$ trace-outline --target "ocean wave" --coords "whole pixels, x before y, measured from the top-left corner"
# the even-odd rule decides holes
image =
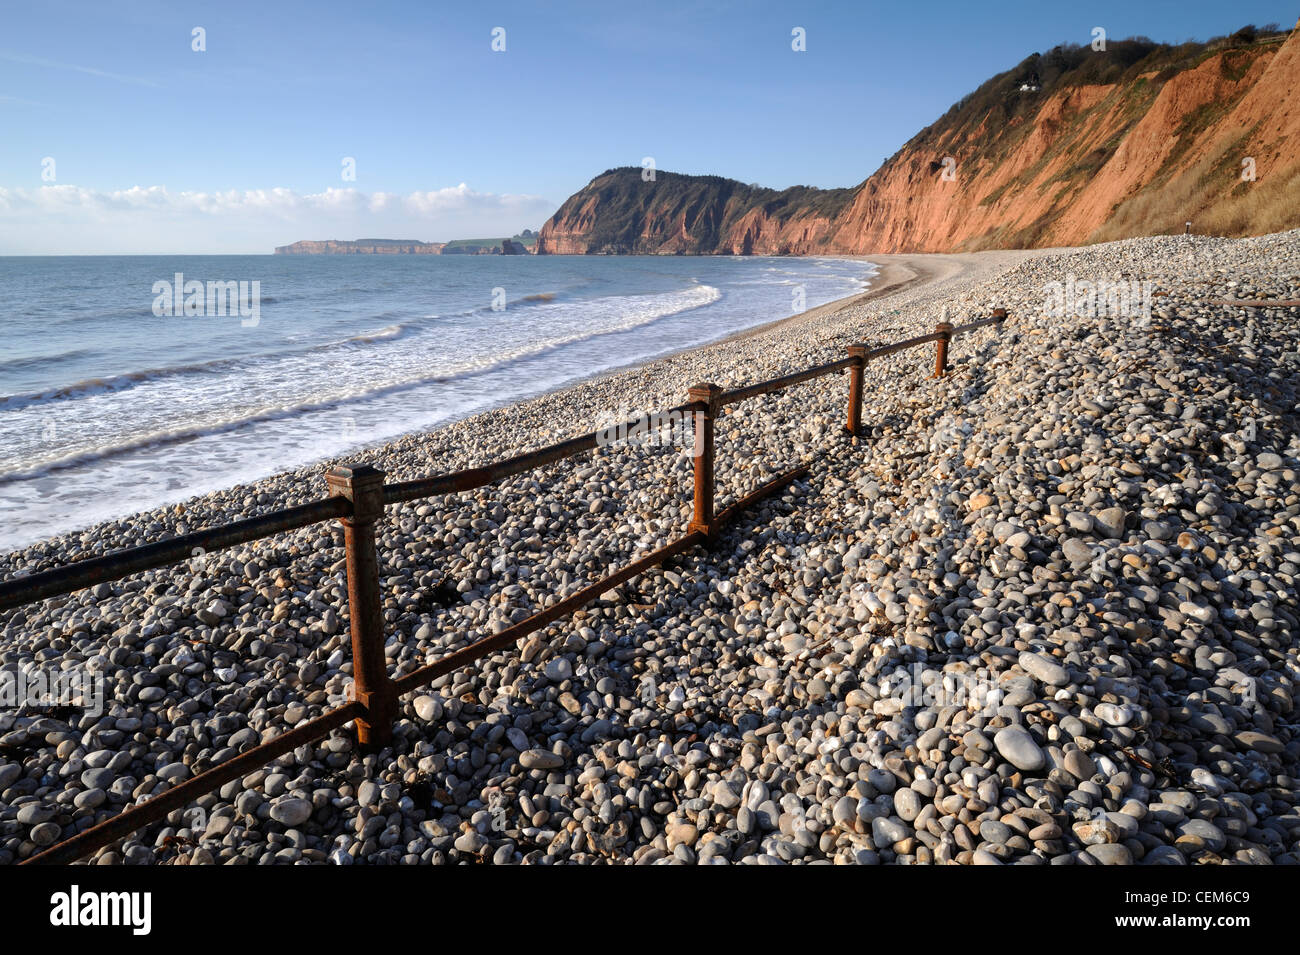
[[[289,347],[256,355],[164,366],[110,376],[89,378],[45,390],[0,397],[0,411],[16,411],[48,403],[114,393],[171,377],[200,374],[213,374],[247,365],[319,352],[350,344],[364,344],[398,338],[407,330],[407,325],[395,324],[372,331],[323,343],[314,341],[297,347]],[[290,343],[303,340],[290,338]]]
[[[592,327],[581,327],[545,338],[526,339],[513,348],[498,348],[478,354],[448,367],[429,371],[426,362],[413,363],[420,372],[379,383],[364,375],[349,381],[336,377],[324,378],[339,385],[332,393],[309,399],[285,402],[281,393],[272,391],[273,401],[223,417],[224,403],[216,402],[206,422],[199,409],[187,408],[183,425],[156,428],[143,434],[122,435],[120,440],[81,447],[62,454],[42,458],[38,449],[48,443],[35,443],[17,455],[23,466],[8,471],[0,470],[0,484],[28,479],[149,448],[235,431],[249,426],[342,407],[352,403],[372,400],[435,384],[449,383],[493,371],[512,363],[532,359],[581,342],[643,327],[670,315],[677,315],[716,302],[723,296],[719,289],[702,284],[664,296],[653,296],[637,310],[605,301],[602,306],[619,319]],[[109,379],[94,379],[75,385],[77,395],[103,395],[161,379],[146,372]],[[238,385],[223,378],[212,383],[219,394],[226,395],[233,386],[249,391],[247,375],[241,374]],[[394,325],[392,334],[369,340],[382,344],[402,335],[399,327]],[[155,407],[167,407],[172,395],[157,396]],[[268,380],[277,380],[275,369],[261,369]],[[188,367],[210,371],[215,363]],[[43,422],[32,421],[28,430],[34,433]],[[72,395],[72,389],[58,389],[65,398]],[[131,417],[140,418],[138,407]]]
[[[393,324],[377,330],[350,337],[345,341],[360,343],[370,343],[400,337],[407,327],[400,324]]]
[[[111,376],[95,377],[40,391],[0,397],[0,411],[18,411],[31,406],[120,392],[171,376],[210,374],[263,364],[281,358],[321,353],[329,350],[392,342],[415,332],[429,329],[440,319],[501,314],[489,304],[446,315],[432,315],[416,320],[391,324],[378,329],[330,341],[237,358],[218,358],[203,362],[158,367]],[[646,296],[620,296],[590,299],[566,306],[576,311],[593,309],[627,313],[628,321],[594,330],[600,333],[638,325],[680,311],[682,307],[694,308],[714,301],[722,295],[715,287],[695,284],[685,290],[666,294],[668,300],[661,306],[637,307],[637,298],[661,299],[665,294]],[[527,295],[507,305],[506,309],[521,307],[541,308],[558,307],[557,293],[545,292]],[[693,301],[690,297],[704,295],[705,300]]]
[[[49,366],[53,366],[90,357],[94,352],[83,348],[54,355],[47,354],[22,357],[18,358],[6,358],[0,359],[0,373],[20,371],[29,371]]]

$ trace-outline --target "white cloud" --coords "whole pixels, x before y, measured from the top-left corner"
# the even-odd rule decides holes
[[[448,239],[512,234],[522,228],[537,228],[554,210],[556,204],[539,196],[480,193],[462,183],[454,187],[402,194],[336,188],[305,194],[284,188],[208,192],[194,191],[171,192],[164,186],[140,186],[107,192],[73,185],[54,184],[31,188],[0,188],[0,254],[186,253],[265,252],[300,239],[387,237],[444,241]]]

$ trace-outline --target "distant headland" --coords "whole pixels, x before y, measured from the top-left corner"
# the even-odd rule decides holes
[[[323,240],[302,240],[274,249],[277,255],[363,254],[484,255],[523,255],[536,253],[537,233],[527,228],[513,237],[452,240],[446,243],[391,239]]]

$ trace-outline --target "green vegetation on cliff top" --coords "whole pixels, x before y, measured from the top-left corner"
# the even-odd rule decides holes
[[[1232,35],[1174,45],[1157,43],[1145,37],[1106,41],[1105,50],[1063,43],[1045,53],[1034,53],[1012,69],[995,76],[955,103],[941,118],[921,131],[884,164],[888,165],[909,149],[951,149],[961,144],[962,161],[971,169],[998,163],[1034,127],[1031,121],[1045,96],[1072,87],[1114,84],[1131,127],[1143,114],[1166,80],[1224,50],[1235,51],[1225,60],[1224,69],[1243,73],[1255,55],[1288,34],[1272,24],[1261,29],[1248,25]],[[778,223],[797,217],[833,219],[849,205],[860,186],[828,190],[799,185],[780,191],[713,175],[690,175],[656,170],[653,185],[642,178],[640,167],[621,167],[605,171],[563,204],[552,219],[551,225],[595,217],[582,227],[580,240],[588,252],[620,254],[658,252],[669,240],[674,251],[699,254],[733,251],[720,245],[732,225],[757,208]],[[1123,136],[1093,147],[1061,178],[1080,182],[1102,165]],[[1063,137],[1040,161],[1076,144]]]

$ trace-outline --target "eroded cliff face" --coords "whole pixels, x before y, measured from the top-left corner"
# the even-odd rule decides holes
[[[538,254],[797,254],[812,242],[824,240],[834,226],[835,218],[852,199],[853,189],[825,190],[797,187],[779,192],[718,177],[658,172],[653,180],[646,180],[638,167],[611,170],[595,178],[585,189],[571,197],[543,227],[538,238]]]
[[[756,255],[801,254],[827,241],[835,226],[835,219],[817,215],[796,216],[784,221],[774,219],[762,209],[752,209],[739,217],[718,251],[723,254]]]
[[[1300,109],[1295,108],[1300,79],[1300,33],[1281,46],[1216,54],[1152,90],[1153,76],[1128,86],[1081,86],[1047,96],[1031,122],[1031,129],[1003,156],[989,155],[989,146],[945,137],[908,149],[865,182],[828,243],[841,252],[975,250],[985,248],[1072,245],[1144,234],[1180,232],[1189,219],[1196,231],[1247,234],[1300,225],[1300,206],[1278,219],[1243,221],[1234,228],[1215,227],[1254,189],[1277,188],[1300,173]],[[949,155],[956,160],[949,179],[931,165]],[[1253,160],[1255,180],[1242,179],[1246,160]],[[1014,139],[1016,129],[999,135]]]
[[[540,232],[539,253],[635,252],[745,254],[855,254],[1073,245],[1137,235],[1180,232],[1188,219],[1196,232],[1229,235],[1256,234],[1300,226],[1300,30],[1283,41],[1206,53],[1185,69],[1146,72],[1123,83],[1060,84],[1054,89],[1009,89],[1020,99],[995,115],[985,105],[957,109],[919,134],[855,190],[805,191],[796,199],[713,177],[680,177],[711,182],[690,192],[679,183],[661,201],[653,191],[672,179],[644,183],[634,170],[611,170],[566,202]]]

